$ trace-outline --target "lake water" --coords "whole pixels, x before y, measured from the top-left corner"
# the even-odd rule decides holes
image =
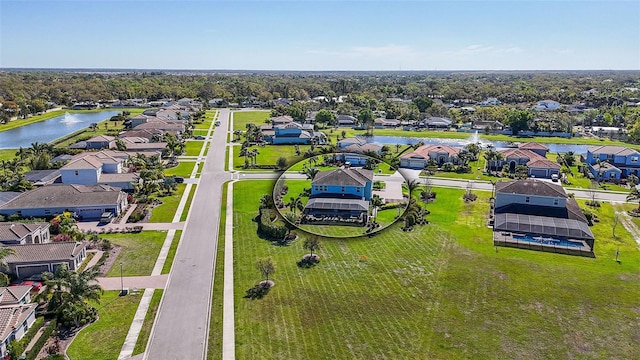
[[[87,127],[92,123],[97,123],[119,114],[119,111],[104,111],[95,113],[69,113],[43,121],[2,132],[0,132],[0,149],[17,148],[21,147],[26,148],[30,147],[34,142],[46,143]]]
[[[397,144],[406,145],[412,145],[421,141],[425,144],[436,144],[457,147],[463,147],[471,143],[480,143],[484,147],[489,144],[493,144],[495,149],[501,149],[513,147],[512,143],[501,141],[490,141],[478,138],[476,133],[465,139],[430,138],[415,138],[395,136],[374,136],[365,138],[368,143],[373,143],[381,145],[393,145]],[[574,152],[576,154],[586,153],[589,145],[556,144],[554,143],[546,143],[542,144],[548,147],[550,153],[564,153],[570,151]]]

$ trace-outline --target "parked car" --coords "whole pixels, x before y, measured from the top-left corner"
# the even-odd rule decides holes
[[[194,135],[194,139],[199,140],[204,140],[205,138],[205,136],[199,135],[195,136]]]
[[[105,212],[101,215],[100,219],[99,224],[108,224],[113,220],[114,216],[115,215],[111,212]]]
[[[220,126],[221,124],[221,123],[218,119],[215,123],[215,126]]]
[[[174,176],[174,179],[176,183],[184,183],[184,178],[182,177]]]

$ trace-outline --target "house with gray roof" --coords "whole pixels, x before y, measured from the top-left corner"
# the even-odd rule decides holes
[[[102,184],[122,188],[120,189],[129,190],[133,189],[135,183],[139,183],[139,178],[138,174],[130,171],[124,164],[130,155],[126,153],[111,150],[94,153],[85,153],[80,155],[61,168],[60,171],[63,184],[95,185]]]
[[[336,119],[338,126],[343,127],[352,127],[356,125],[357,121],[357,119],[350,115],[340,114],[336,116]]]
[[[51,217],[64,212],[74,212],[79,219],[87,221],[98,220],[103,212],[112,212],[117,216],[127,208],[127,195],[119,188],[106,185],[74,185],[54,184],[33,189],[23,193],[0,206],[0,214],[7,216],[15,214],[25,217]]]
[[[99,135],[85,141],[86,149],[91,150],[91,149],[95,150],[108,149],[116,148],[116,138],[112,136],[104,135]]]
[[[495,183],[494,221],[493,225],[494,233],[494,244],[499,245],[570,254],[593,256],[594,237],[589,228],[587,220],[576,201],[567,195],[562,186],[551,182],[531,179],[506,182]]]
[[[21,304],[28,304],[31,300],[30,293],[32,289],[32,285],[16,285],[18,286],[0,287],[0,306],[12,305]]]
[[[640,152],[633,149],[621,146],[616,146],[606,145],[604,146],[590,146],[587,151],[586,160],[587,165],[594,178],[599,181],[606,180],[617,181],[630,175],[640,176]]]
[[[364,166],[368,157],[362,154],[375,154],[380,155],[382,151],[382,146],[374,143],[367,143],[366,139],[356,137],[348,138],[338,141],[337,146],[337,152],[341,153],[335,158],[345,163],[347,162],[354,166]]]
[[[24,174],[24,179],[30,182],[35,186],[41,186],[48,185],[61,182],[61,174],[59,169],[48,169],[46,170],[32,170]]]
[[[45,243],[50,242],[50,234],[49,232],[50,224],[45,222],[25,223],[17,223],[9,222],[7,223],[0,223],[0,243],[4,245],[32,244]]]
[[[62,264],[67,264],[68,268],[73,271],[78,269],[86,257],[86,245],[80,242],[54,242],[56,243],[14,245],[8,247],[16,253],[6,256],[5,261],[9,269],[9,273],[14,275],[19,279],[40,275],[44,272],[55,272],[56,268]]]

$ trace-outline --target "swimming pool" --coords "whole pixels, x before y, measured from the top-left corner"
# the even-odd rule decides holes
[[[543,245],[554,246],[560,246],[569,247],[580,248],[584,246],[584,244],[580,242],[574,242],[563,239],[558,239],[550,237],[545,236],[517,235],[513,234],[512,238],[519,241],[524,241]]]

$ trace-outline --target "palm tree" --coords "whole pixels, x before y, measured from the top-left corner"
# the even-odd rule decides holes
[[[263,194],[261,198],[260,199],[260,208],[272,208],[274,207],[274,203],[273,196],[272,194]]]
[[[320,172],[317,168],[313,167],[309,168],[306,168],[304,172],[307,177],[309,180],[313,180],[318,173]]]
[[[0,269],[4,269],[4,270],[8,269],[8,267],[4,259],[10,255],[14,255],[16,251],[8,247],[4,247],[0,247]],[[8,285],[9,281],[8,277],[4,272],[0,272],[0,286],[4,286]]]
[[[631,189],[630,193],[627,195],[626,200],[629,201],[638,201],[638,207],[636,211],[636,212],[640,212],[640,190],[635,186],[634,185]]]
[[[407,182],[407,186],[409,193],[409,198],[411,198],[412,193],[419,185],[417,178]]]
[[[289,208],[295,215],[296,209],[302,211],[304,208],[304,206],[299,196],[295,198],[291,197],[290,196],[290,201],[288,205]]]
[[[376,213],[377,216],[377,209],[381,207],[384,203],[382,199],[377,195],[373,195],[371,198],[370,204],[374,208],[374,212]]]

